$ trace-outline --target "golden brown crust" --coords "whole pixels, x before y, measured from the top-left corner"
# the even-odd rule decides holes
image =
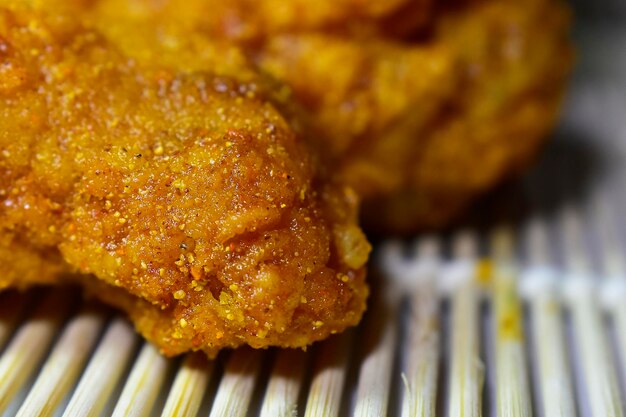
[[[456,84],[453,58],[445,46],[432,45],[418,46],[373,39],[365,45],[355,39],[316,33],[305,33],[277,36],[268,41],[258,59],[259,65],[276,77],[287,82],[307,111],[316,142],[324,155],[335,168],[335,175],[353,186],[361,196],[367,198],[385,193],[392,193],[405,184],[413,163],[414,155],[419,152],[422,139],[416,133],[424,131],[443,103],[454,95]]]
[[[318,0],[313,3],[309,0],[184,0],[161,1],[157,0],[74,0],[84,8],[93,10],[96,19],[113,23],[118,19],[135,21],[156,18],[167,25],[173,22],[188,33],[200,29],[214,39],[226,39],[250,45],[257,45],[264,40],[277,34],[310,31],[330,32],[359,35],[380,34],[408,34],[426,23],[431,12],[431,0]],[[76,4],[70,5],[75,8]]]
[[[363,266],[370,248],[355,223],[356,204],[349,192],[323,182],[305,144],[300,140],[291,123],[276,108],[290,105],[278,102],[254,75],[235,79],[206,72],[174,70],[171,66],[127,58],[97,33],[60,14],[44,15],[21,8],[0,10],[0,39],[7,82],[1,86],[0,129],[0,194],[2,198],[0,225],[4,235],[35,251],[59,249],[69,269],[100,278],[79,278],[98,295],[127,310],[141,332],[169,355],[199,349],[213,355],[220,348],[248,344],[252,346],[303,346],[359,322],[367,293]],[[254,74],[244,67],[238,74]],[[13,285],[23,284],[17,276]],[[50,277],[57,272],[51,265]]]
[[[414,168],[410,176],[409,187],[418,191],[415,196],[426,203],[425,209],[415,212],[422,217],[422,224],[434,227],[443,225],[460,212],[477,195],[486,191],[510,175],[520,172],[532,160],[558,119],[559,111],[572,61],[572,50],[569,38],[570,15],[568,10],[560,1],[546,0],[529,0],[522,2],[511,2],[491,0],[471,2],[463,7],[443,12],[439,19],[436,34],[437,41],[448,46],[457,57],[459,71],[457,92],[453,101],[447,104],[424,135],[424,145],[414,162]],[[406,227],[401,224],[395,229]]]
[[[288,83],[308,117],[308,130],[328,160],[333,173],[353,186],[365,200],[366,223],[370,229],[405,232],[420,228],[442,226],[459,213],[471,200],[528,163],[555,122],[572,58],[569,36],[569,12],[560,0],[527,0],[516,2],[496,0],[421,2],[362,2],[360,8],[351,8],[355,1],[317,2],[315,6],[302,9],[299,0],[283,1],[263,0],[248,8],[240,1],[193,0],[182,5],[176,1],[134,0],[90,0],[86,15],[118,45],[133,45],[138,34],[152,33],[157,45],[138,50],[177,48],[179,54],[216,48],[199,43],[238,45],[264,71]],[[204,63],[194,60],[200,67],[216,59],[209,52]],[[186,39],[196,39],[194,46]]]

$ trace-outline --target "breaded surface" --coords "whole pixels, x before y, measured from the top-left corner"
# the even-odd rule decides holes
[[[334,174],[351,185],[364,197],[394,192],[405,183],[413,164],[415,153],[419,151],[420,139],[413,133],[424,131],[430,121],[439,110],[441,104],[455,93],[455,71],[448,49],[437,46],[415,46],[375,39],[363,46],[354,39],[317,33],[305,33],[276,36],[267,42],[258,60],[260,66],[292,87],[300,102],[307,111],[316,144],[335,170]]]
[[[440,6],[432,22],[432,33],[422,40],[404,41],[378,37],[366,40],[318,33],[295,33],[275,36],[266,43],[262,52],[256,55],[261,67],[289,84],[311,115],[326,154],[330,153],[342,178],[354,187],[364,199],[364,213],[367,227],[382,232],[401,232],[443,226],[457,215],[476,197],[507,177],[527,166],[556,121],[571,61],[571,49],[568,36],[569,13],[559,1],[531,0],[519,2],[487,0]]]
[[[372,197],[364,206],[366,219],[380,230],[406,231],[419,227],[440,227],[450,222],[475,198],[513,174],[521,172],[532,160],[556,123],[572,63],[572,49],[569,37],[570,12],[559,0],[528,0],[517,2],[486,0],[453,5],[439,12],[433,37],[434,44],[445,47],[453,57],[457,69],[455,94],[441,103],[440,111],[425,130],[417,132],[418,139],[413,161],[404,185],[392,193],[385,193]]]
[[[77,4],[85,8],[93,10],[98,18],[112,23],[119,19],[141,20],[147,16],[151,17],[156,16],[163,21],[175,22],[189,32],[200,28],[214,39],[227,39],[250,45],[254,45],[277,34],[309,31],[332,32],[359,35],[381,34],[406,35],[424,25],[430,16],[432,0],[318,0],[313,3],[309,0],[165,0],[72,0],[69,6],[75,8]],[[63,8],[68,1],[51,0],[60,3]],[[45,4],[44,0],[26,0]]]
[[[247,8],[240,2],[223,2],[215,0],[85,0],[88,19],[132,55],[136,37],[156,39],[152,49],[178,49],[180,54],[211,49],[190,45],[188,39],[201,39],[210,44],[230,43],[241,47],[249,59],[265,71],[288,84],[307,114],[308,130],[336,176],[351,185],[363,197],[366,226],[373,230],[403,232],[442,226],[459,214],[473,199],[528,164],[555,123],[572,59],[569,37],[569,11],[560,0],[526,0],[515,2],[496,0],[421,2],[362,2],[361,7],[346,8],[357,1],[319,2],[304,8],[299,0],[284,1],[262,0]]]
[[[370,247],[355,222],[357,197],[348,190],[325,182],[308,147],[302,141],[292,120],[277,109],[290,107],[247,68],[236,69],[237,76],[216,75],[210,71],[182,71],[128,58],[95,31],[86,29],[64,14],[48,15],[10,6],[0,9],[1,99],[0,113],[0,226],[3,238],[0,259],[15,246],[20,257],[3,265],[16,273],[5,273],[0,286],[24,286],[30,278],[35,282],[55,280],[62,271],[82,273],[79,280],[96,295],[127,311],[140,332],[169,355],[200,349],[213,356],[220,348],[247,344],[255,347],[278,346],[301,347],[357,323],[364,309],[367,292],[363,274]],[[22,276],[26,258],[41,259],[36,276]]]

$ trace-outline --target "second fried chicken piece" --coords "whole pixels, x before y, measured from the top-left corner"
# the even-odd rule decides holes
[[[355,39],[316,33],[275,36],[268,41],[257,58],[259,66],[292,87],[296,96],[307,111],[309,124],[314,133],[315,143],[334,168],[334,174],[353,186],[359,195],[369,198],[383,194],[390,194],[406,184],[412,170],[415,157],[423,145],[422,133],[444,103],[454,96],[457,83],[453,57],[446,48],[435,45],[409,45],[376,39],[371,39],[365,46]]]
[[[430,16],[432,0],[318,0],[314,2],[307,0],[167,0],[74,0],[69,4],[70,8],[92,9],[96,18],[114,25],[117,20],[141,20],[147,16],[157,16],[162,22],[166,21],[175,22],[188,32],[192,32],[200,27],[214,39],[226,39],[250,45],[257,45],[275,34],[305,31],[335,32],[361,35],[382,33],[405,35],[427,23]],[[54,7],[69,7],[66,2],[53,0]]]
[[[16,259],[7,258],[0,288],[56,280],[63,271],[85,273],[79,280],[99,296],[127,311],[140,332],[169,355],[199,349],[213,355],[221,348],[241,345],[301,347],[359,322],[367,292],[363,269],[370,249],[355,221],[356,196],[327,182],[319,174],[318,165],[290,121],[276,108],[289,108],[257,80],[243,81],[206,72],[174,72],[170,67],[141,63],[125,56],[94,31],[61,14],[45,15],[14,6],[0,9],[0,52],[2,59],[0,122],[0,228],[2,236],[0,256],[17,246]],[[22,275],[29,261],[38,259],[36,274]],[[243,67],[239,74],[252,74]]]
[[[441,10],[436,20],[435,43],[444,46],[454,55],[458,71],[458,86],[452,100],[447,101],[441,111],[426,130],[420,133],[422,142],[405,186],[392,195],[377,197],[364,206],[371,224],[384,225],[384,229],[402,231],[418,226],[438,227],[444,225],[459,214],[475,198],[510,176],[526,168],[539,150],[557,121],[572,62],[572,46],[569,38],[570,12],[559,0],[527,0],[516,2],[497,0],[456,1],[451,8]]]
[[[365,39],[307,32],[273,36],[266,42],[260,52],[253,53],[261,67],[290,85],[311,116],[315,128],[322,133],[316,139],[345,181],[355,187],[364,199],[365,224],[371,230],[405,233],[419,228],[440,227],[458,215],[473,199],[510,175],[526,167],[556,121],[572,59],[568,36],[569,12],[559,0],[527,0],[513,3],[499,0],[469,1],[456,1],[438,6],[432,22],[433,33],[419,42],[402,42],[376,37]]]

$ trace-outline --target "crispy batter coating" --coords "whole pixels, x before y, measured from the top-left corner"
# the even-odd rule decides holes
[[[328,183],[320,175],[315,159],[297,132],[295,122],[278,110],[290,106],[242,65],[234,79],[225,75],[235,60],[215,74],[209,71],[176,70],[166,60],[163,66],[127,57],[97,33],[61,14],[49,15],[10,5],[0,9],[0,96],[0,227],[2,236],[0,258],[8,269],[0,279],[0,287],[57,280],[61,272],[80,272],[78,280],[100,297],[127,311],[140,332],[169,355],[200,349],[213,356],[220,348],[240,345],[301,347],[359,322],[367,293],[363,272],[370,248],[355,222],[357,197],[349,190]]]
[[[487,0],[466,2],[440,11],[437,17],[433,43],[447,48],[453,57],[457,69],[455,94],[441,105],[440,111],[425,130],[417,132],[419,139],[405,184],[393,193],[374,196],[364,206],[369,223],[385,230],[405,231],[418,227],[440,227],[456,216],[478,195],[488,190],[505,178],[522,170],[530,163],[556,122],[572,62],[572,50],[569,38],[570,13],[563,3],[552,0],[528,0],[517,2]]]
[[[115,42],[133,54],[136,37],[158,39],[148,48],[176,50],[183,55],[194,49],[199,56],[201,40],[190,46],[188,40],[204,37],[207,44],[224,42],[239,45],[260,68],[290,85],[308,117],[308,130],[337,177],[351,185],[365,199],[364,210],[367,228],[383,231],[408,232],[417,228],[440,227],[452,219],[476,197],[528,164],[555,122],[573,55],[568,37],[570,15],[560,0],[526,0],[515,2],[496,0],[421,2],[363,2],[359,8],[346,9],[356,1],[316,2],[314,7],[301,8],[300,0],[283,1],[261,0],[246,9],[243,2],[208,0],[86,0],[89,19]]]
[[[431,0],[318,0],[313,3],[309,0],[170,0],[74,0],[70,6],[75,8],[77,4],[94,10],[97,18],[112,23],[119,19],[141,20],[147,17],[160,19],[162,23],[174,22],[188,32],[194,31],[199,27],[213,38],[223,38],[252,45],[279,33],[291,33],[295,31],[316,31],[346,33],[359,35],[372,34],[383,34],[406,35],[424,25],[431,13]],[[31,0],[44,4],[44,0]]]
[[[335,175],[352,185],[360,195],[367,197],[384,193],[392,193],[403,185],[408,177],[421,141],[414,133],[425,131],[428,123],[439,111],[441,104],[454,95],[456,86],[455,69],[448,48],[437,46],[415,46],[374,39],[364,47],[355,39],[316,33],[277,36],[268,41],[259,59],[261,67],[289,84],[308,112],[318,146],[336,170]]]
[[[423,41],[403,42],[373,38],[365,46],[361,38],[339,38],[328,34],[297,33],[277,36],[268,41],[258,57],[261,67],[288,83],[312,115],[313,123],[322,133],[320,140],[338,166],[339,175],[356,189],[365,200],[364,211],[367,227],[384,232],[404,232],[427,227],[439,227],[450,221],[475,197],[528,164],[556,121],[565,83],[571,64],[571,52],[568,38],[569,14],[560,2],[549,0],[530,0],[519,2],[488,0],[442,6],[435,16],[432,34]]]

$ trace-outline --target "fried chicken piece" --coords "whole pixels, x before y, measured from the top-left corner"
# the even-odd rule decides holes
[[[370,226],[375,225],[379,230],[400,232],[425,227],[440,227],[456,217],[478,196],[510,176],[520,172],[530,163],[556,122],[573,59],[572,47],[569,38],[570,12],[559,0],[528,0],[521,2],[487,1],[453,2],[455,7],[441,10],[437,18],[433,43],[446,48],[454,57],[457,69],[457,87],[452,99],[442,103],[441,111],[425,130],[417,133],[418,140],[411,169],[404,185],[393,193],[374,196],[363,206]]]
[[[96,27],[128,55],[145,63],[174,66],[177,70],[216,68],[232,73],[232,63],[242,67],[246,62],[242,50],[264,71],[288,83],[296,93],[305,112],[298,116],[307,120],[305,133],[332,169],[333,176],[349,183],[361,195],[379,194],[383,191],[391,192],[401,186],[409,174],[411,152],[404,152],[414,146],[415,137],[404,132],[420,130],[446,98],[453,94],[455,85],[454,68],[446,48],[414,46],[374,39],[365,49],[355,39],[337,35],[324,35],[314,32],[298,35],[271,36],[261,49],[237,48],[235,43],[223,33],[217,38],[210,36],[210,10],[217,6],[210,0],[191,1],[182,5],[174,1],[134,0],[87,0],[82,7],[83,14],[89,25]],[[55,2],[45,4],[56,8]]]
[[[425,131],[429,122],[439,111],[442,104],[454,95],[457,84],[453,57],[445,47],[408,45],[375,39],[364,45],[354,39],[315,33],[276,36],[267,42],[257,61],[262,68],[290,85],[308,113],[310,128],[315,132],[316,144],[332,166],[336,169],[335,175],[353,186],[360,196],[369,197],[393,192],[404,185],[412,170],[416,152],[420,152],[421,138],[415,134]]]
[[[322,133],[319,140],[338,167],[341,177],[355,188],[364,199],[365,222],[369,230],[400,233],[422,228],[443,226],[460,213],[473,199],[510,175],[527,166],[556,121],[571,61],[571,50],[568,38],[569,14],[561,3],[549,0],[531,0],[513,3],[496,0],[489,0],[440,9],[436,15],[432,37],[421,43],[403,43],[373,38],[365,46],[362,40],[317,33],[297,33],[277,36],[268,41],[257,56],[261,67],[292,86],[296,95],[311,114],[314,126]]]
[[[304,10],[301,24],[279,25],[281,14],[277,12],[274,23],[260,25],[264,30],[230,30],[218,21],[228,15],[220,7],[238,7],[241,3],[210,0],[192,0],[183,4],[175,0],[88,0],[87,16],[117,44],[132,53],[133,37],[154,38],[153,49],[178,49],[183,56],[191,50],[202,51],[198,43],[190,46],[186,39],[206,38],[205,42],[230,42],[243,48],[249,58],[263,70],[288,84],[307,113],[308,129],[337,176],[352,185],[364,199],[365,224],[370,230],[402,232],[445,225],[475,198],[528,164],[555,122],[572,60],[568,10],[559,0],[526,0],[514,3],[498,0],[436,2],[432,8],[422,1],[428,31],[424,32],[424,24],[403,26],[401,18],[409,6],[420,8],[417,3],[383,2],[387,10],[384,14],[372,13],[365,24],[358,13],[344,14],[343,1],[334,7],[334,13],[343,16],[343,26],[351,30],[330,30],[324,25],[310,24],[309,16],[325,13],[326,2]],[[264,0],[247,10],[249,22],[259,22],[271,0]],[[422,31],[414,39],[382,29],[394,21],[404,35]],[[281,2],[285,9],[298,10],[299,0]],[[243,8],[234,14],[243,17]]]
[[[250,45],[257,45],[265,39],[280,33],[289,33],[305,31],[335,32],[353,34],[384,34],[405,35],[424,25],[430,16],[432,0],[319,0],[312,3],[308,0],[232,0],[228,1],[216,0],[104,0],[73,0],[72,8],[76,8],[77,4],[84,9],[92,8],[97,18],[114,24],[118,19],[127,20],[142,20],[147,16],[151,17],[156,16],[162,21],[175,22],[190,33],[199,27],[214,39],[226,39]],[[62,7],[64,2],[60,1]]]
[[[58,281],[62,272],[80,272],[77,279],[97,296],[127,311],[139,331],[169,356],[196,349],[214,355],[219,349],[246,344],[258,348],[269,346],[301,347],[358,323],[365,306],[364,266],[371,248],[355,223],[357,198],[351,191],[325,181],[316,161],[289,115],[289,104],[249,68],[242,67],[230,78],[224,73],[238,65],[235,61],[224,67],[222,76],[208,71],[176,71],[166,63],[161,66],[127,57],[96,32],[61,14],[48,15],[25,8],[23,4],[0,7],[0,96],[0,218],[1,242],[0,256],[6,268],[0,287]],[[7,253],[15,248],[16,258],[11,260]]]

